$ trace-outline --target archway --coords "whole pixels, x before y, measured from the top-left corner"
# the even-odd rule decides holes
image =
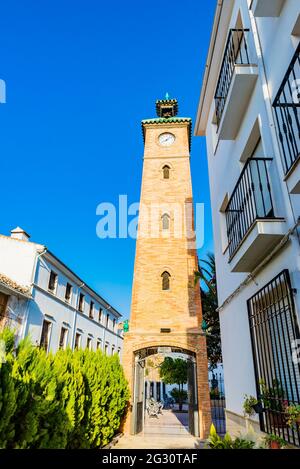
[[[132,405],[131,434],[138,434],[144,432],[183,435],[190,434],[197,437],[199,436],[198,394],[197,389],[197,371],[196,356],[195,352],[173,345],[164,345],[162,346],[153,346],[145,347],[134,352],[133,396]],[[152,355],[160,358],[167,357],[175,357],[184,359],[186,362],[186,384],[187,396],[186,403],[180,408],[175,402],[168,409],[166,405],[168,394],[164,386],[161,386],[162,381],[155,381],[156,387],[151,389],[149,380],[147,380],[147,361]],[[160,412],[150,415],[148,406],[150,401],[162,405]]]

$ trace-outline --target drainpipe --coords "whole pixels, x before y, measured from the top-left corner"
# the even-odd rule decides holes
[[[32,272],[31,277],[31,294],[33,291],[33,286],[35,282],[35,278],[37,265],[39,258],[41,257],[47,252],[48,248],[44,246],[44,250],[37,255],[36,255]],[[31,303],[32,299],[28,299],[26,306],[24,322],[22,327],[22,331],[20,335],[21,339],[24,339],[26,333],[28,321],[29,313],[30,301]]]
[[[107,327],[107,323],[104,328],[103,343],[103,350],[105,350],[105,343],[106,335]],[[111,308],[110,304],[106,309],[106,311],[109,311]]]
[[[82,284],[78,286],[77,295],[77,300],[75,310],[73,326],[73,329],[71,342],[72,350],[74,350],[75,342],[75,337],[77,321],[77,317],[78,311],[77,312],[78,303],[79,293],[79,289],[80,289],[85,286],[85,283],[82,283]]]
[[[245,279],[234,291],[217,309],[218,313],[219,312],[252,280],[254,281],[256,275],[277,253],[289,240],[290,238],[298,228],[300,225],[300,216],[297,222],[285,235],[280,242],[262,262],[249,274],[247,276]]]

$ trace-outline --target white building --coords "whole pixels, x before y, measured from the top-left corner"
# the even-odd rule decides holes
[[[29,335],[35,345],[42,346],[48,351],[54,351],[68,346],[73,349],[77,347],[96,349],[100,348],[108,354],[117,353],[121,355],[123,340],[121,329],[118,328],[118,321],[121,317],[120,313],[109,304],[97,293],[87,285],[70,269],[43,245],[29,241],[29,236],[23,229],[17,228],[11,232],[11,237],[0,235],[0,326],[8,325],[16,330],[18,340]]]
[[[243,408],[244,395],[263,396],[259,380],[263,380],[267,389],[273,391],[272,403],[265,412],[253,417],[253,424],[257,430],[281,434],[289,442],[298,445],[300,440],[299,430],[289,430],[284,423],[284,401],[300,403],[300,383],[299,362],[293,354],[299,334],[300,294],[299,222],[300,208],[300,12],[300,0],[218,0],[200,98],[195,131],[195,135],[206,136],[214,235],[225,383],[227,428],[232,433],[245,427]]]

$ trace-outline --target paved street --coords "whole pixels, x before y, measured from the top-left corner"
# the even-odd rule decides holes
[[[191,449],[203,447],[203,442],[195,437],[189,436],[160,435],[143,435],[133,436],[123,436],[120,440],[117,445],[111,449],[176,449]]]
[[[203,447],[203,442],[198,438],[196,438],[189,434],[188,429],[188,413],[173,413],[172,410],[163,410],[163,414],[157,419],[146,416],[144,432],[136,436],[130,435],[126,435],[122,437],[114,448],[115,449],[183,449],[190,449]]]

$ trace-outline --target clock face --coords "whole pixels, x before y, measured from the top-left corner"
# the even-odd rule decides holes
[[[159,139],[158,139],[161,146],[170,146],[174,143],[175,139],[175,136],[171,133],[169,133],[165,132],[167,133],[162,133],[159,137]]]

